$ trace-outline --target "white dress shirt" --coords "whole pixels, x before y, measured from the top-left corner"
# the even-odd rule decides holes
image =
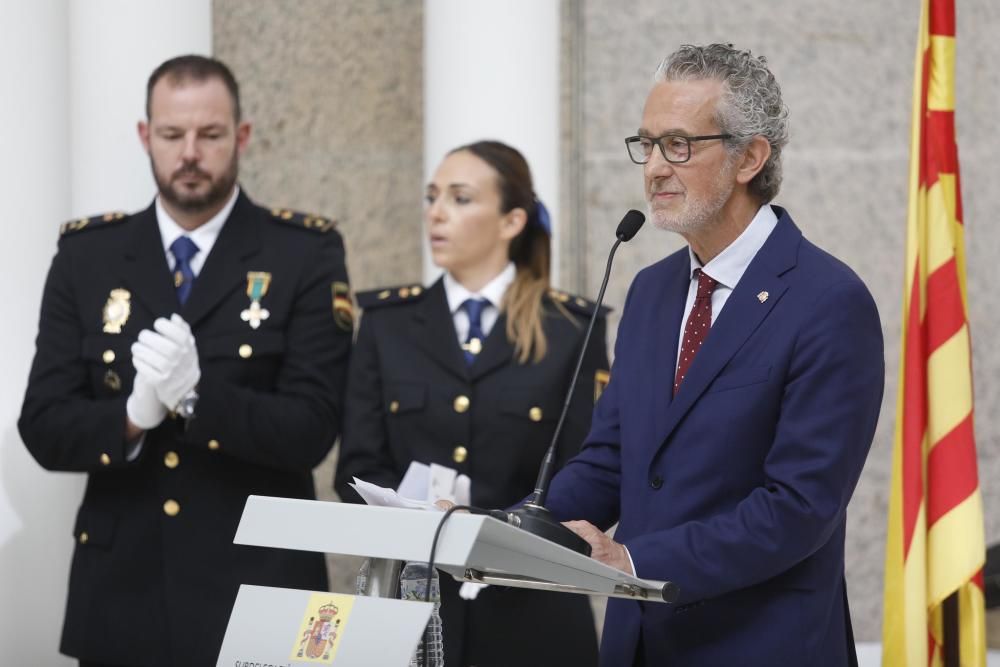
[[[161,238],[169,267],[172,272],[176,265],[176,259],[170,249],[174,241],[181,236],[188,236],[198,248],[198,252],[194,255],[190,262],[191,269],[195,276],[199,274],[226,220],[229,216],[234,206],[240,191],[238,185],[224,207],[214,216],[205,223],[192,231],[185,230],[171,217],[162,204],[161,198],[157,196],[155,203],[155,210]]]
[[[679,360],[684,334],[684,328],[693,306],[697,293],[698,281],[693,272],[700,268],[708,275],[719,283],[712,294],[711,301],[712,312],[711,319],[713,324],[744,273],[777,224],[777,218],[770,206],[766,204],[759,208],[751,222],[742,234],[707,264],[703,266],[689,245],[690,269],[690,284],[678,339],[677,358]]]
[[[447,272],[443,275],[443,285],[445,290],[449,308],[452,315],[458,340],[464,342],[468,335],[470,323],[468,314],[461,306],[468,299],[484,298],[490,303],[484,307],[481,317],[481,327],[484,337],[488,336],[499,316],[499,309],[506,291],[516,278],[516,267],[510,261],[502,271],[479,291],[474,293],[468,290]]]

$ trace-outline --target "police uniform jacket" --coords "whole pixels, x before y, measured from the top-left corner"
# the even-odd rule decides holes
[[[44,288],[36,353],[18,426],[29,451],[46,470],[88,472],[87,486],[74,528],[75,543],[61,652],[92,662],[135,665],[214,665],[238,587],[241,583],[326,590],[323,555],[233,545],[232,541],[248,494],[314,499],[311,469],[323,459],[340,431],[342,395],[351,343],[350,309],[343,307],[347,278],[342,240],[328,220],[260,208],[240,194],[183,306],[178,301],[160,237],[154,206],[134,215],[115,214],[66,224]],[[189,323],[196,340],[201,371],[195,417],[188,421],[172,416],[147,434],[134,461],[125,442],[126,402],[135,376],[129,348],[141,330],[175,311]],[[256,329],[243,314],[249,307],[248,272],[268,272],[271,280],[258,304],[269,312]]]
[[[505,334],[506,316],[501,313],[471,366],[467,365],[457,337],[441,279],[428,289],[407,287],[360,293],[357,300],[364,312],[350,366],[344,428],[335,488],[344,500],[361,502],[349,484],[353,477],[395,489],[411,461],[446,465],[471,477],[471,502],[478,507],[503,508],[518,502],[533,490],[541,461],[553,435],[594,304],[553,290],[543,300],[543,326],[549,350],[540,362],[519,363]],[[584,665],[596,663],[596,640],[592,617],[586,597],[490,586],[473,603],[457,598],[457,584],[449,577],[442,577],[442,613],[446,665]],[[595,393],[606,376],[605,317],[597,319],[557,449],[559,463],[576,453],[589,428]]]

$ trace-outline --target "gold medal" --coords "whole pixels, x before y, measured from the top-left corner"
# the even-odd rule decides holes
[[[103,320],[104,324],[103,329],[104,333],[120,334],[130,314],[131,308],[130,301],[131,295],[128,290],[121,288],[112,289],[103,310]]]

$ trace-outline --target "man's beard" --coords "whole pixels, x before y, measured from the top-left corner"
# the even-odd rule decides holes
[[[700,199],[690,199],[685,196],[682,207],[679,211],[669,212],[665,209],[658,209],[653,207],[651,195],[648,195],[647,206],[649,217],[657,228],[682,234],[694,232],[712,224],[716,216],[730,198],[735,187],[732,176],[735,165],[727,159],[717,175],[712,192]]]
[[[235,151],[227,169],[216,180],[211,180],[211,176],[194,165],[182,167],[168,178],[163,177],[152,163],[154,177],[161,198],[177,209],[186,213],[198,213],[218,207],[228,199],[236,182],[238,173],[238,157]],[[203,193],[191,193],[174,185],[174,181],[190,175],[194,175],[209,180],[211,186]]]

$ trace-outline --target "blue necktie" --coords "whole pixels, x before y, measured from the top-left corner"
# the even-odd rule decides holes
[[[469,318],[469,331],[465,342],[462,347],[466,360],[467,364],[471,366],[481,349],[485,336],[482,330],[481,321],[482,312],[486,306],[491,303],[487,300],[482,298],[478,299],[470,298],[463,302],[461,306],[466,312]]]
[[[189,297],[195,276],[190,264],[190,261],[199,250],[198,246],[187,236],[180,236],[171,244],[170,249],[175,259],[174,282],[179,302],[183,305]]]

